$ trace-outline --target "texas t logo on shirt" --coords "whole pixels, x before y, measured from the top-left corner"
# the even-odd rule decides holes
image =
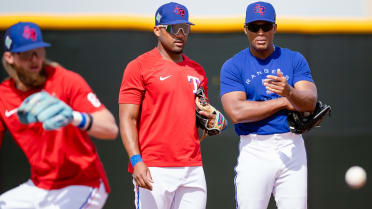
[[[193,93],[195,94],[197,91],[198,87],[200,83],[200,79],[198,77],[192,76],[187,76],[189,82],[192,82],[194,85]]]

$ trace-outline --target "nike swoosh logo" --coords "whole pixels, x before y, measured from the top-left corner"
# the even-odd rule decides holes
[[[160,76],[160,80],[162,81],[167,79],[173,75],[171,75],[164,77]]]
[[[7,110],[5,111],[5,115],[6,117],[10,117],[12,115],[17,112],[18,108],[16,108],[14,109],[9,111]]]

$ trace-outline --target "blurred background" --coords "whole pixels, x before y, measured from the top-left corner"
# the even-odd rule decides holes
[[[278,46],[301,52],[307,59],[317,86],[319,98],[332,106],[332,117],[323,122],[321,127],[304,135],[308,158],[308,199],[309,209],[371,209],[372,185],[371,181],[372,165],[372,101],[371,95],[372,65],[372,0],[315,0],[311,1],[271,0],[276,10],[278,29],[274,42]],[[102,102],[112,111],[118,123],[118,94],[124,69],[130,60],[153,48],[158,43],[152,32],[154,21],[154,13],[159,6],[170,1],[154,0],[139,0],[135,1],[123,0],[67,0],[61,1],[39,0],[0,0],[0,32],[3,45],[3,34],[7,27],[19,21],[32,21],[38,23],[43,30],[44,40],[52,44],[47,50],[48,58],[57,61],[67,68],[79,73],[86,79]],[[243,28],[246,6],[254,1],[231,0],[220,2],[209,0],[176,1],[185,5],[189,10],[192,22],[196,24],[192,29],[185,51],[188,56],[204,66],[209,82],[209,96],[213,105],[222,110],[219,95],[219,72],[222,64],[236,53],[248,46],[248,41],[243,32]],[[238,154],[238,139],[231,125],[222,135],[210,137],[202,143],[202,154],[208,190],[207,209],[224,209],[235,208],[234,168]],[[112,190],[104,209],[121,209],[134,208],[134,195],[131,175],[127,173],[128,157],[123,147],[120,137],[115,141],[108,142],[93,139],[105,167]],[[0,151],[0,194],[27,180],[30,176],[29,165],[25,157],[7,132]],[[348,168],[355,165],[363,167],[367,173],[367,184],[360,189],[351,189],[345,183],[345,173]],[[0,69],[1,80],[7,76],[4,70]],[[270,209],[276,208],[274,200],[269,205]],[[5,49],[1,45],[1,53]]]

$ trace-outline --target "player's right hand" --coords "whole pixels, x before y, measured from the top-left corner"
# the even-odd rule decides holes
[[[21,122],[27,124],[35,122],[39,122],[43,123],[43,128],[47,130],[53,130],[67,125],[73,120],[72,110],[69,106],[62,101],[44,91],[33,94],[26,98],[18,109],[17,114]]]
[[[38,105],[39,102],[42,96],[43,95],[39,93],[35,93],[27,97],[18,108],[17,110],[17,114],[20,121],[22,123],[26,124],[33,123],[38,121],[37,116],[31,112],[31,109]]]
[[[133,177],[135,181],[137,186],[147,189],[151,191],[152,191],[152,183],[154,183],[152,179],[151,174],[149,169],[145,164],[144,162],[139,162],[135,164],[133,173]]]

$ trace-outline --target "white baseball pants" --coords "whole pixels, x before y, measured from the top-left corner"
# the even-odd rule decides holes
[[[305,146],[301,135],[288,133],[269,135],[257,135],[255,134],[240,136],[240,152],[235,170],[236,174],[235,182],[236,188],[237,209],[266,209],[270,200],[271,192],[274,195],[278,209],[307,209],[307,160]]]
[[[93,188],[93,187],[77,185],[69,186],[59,189],[47,190],[36,187],[30,179],[28,181],[15,188],[12,189],[0,195],[0,208],[3,209],[102,209],[108,195],[102,182],[101,183],[99,188]]]
[[[135,180],[133,180],[135,196],[135,205],[136,209],[205,209],[206,206],[207,192],[206,184],[203,167],[201,166],[194,167],[149,167],[154,183],[152,184],[153,190],[152,191],[136,186]]]

